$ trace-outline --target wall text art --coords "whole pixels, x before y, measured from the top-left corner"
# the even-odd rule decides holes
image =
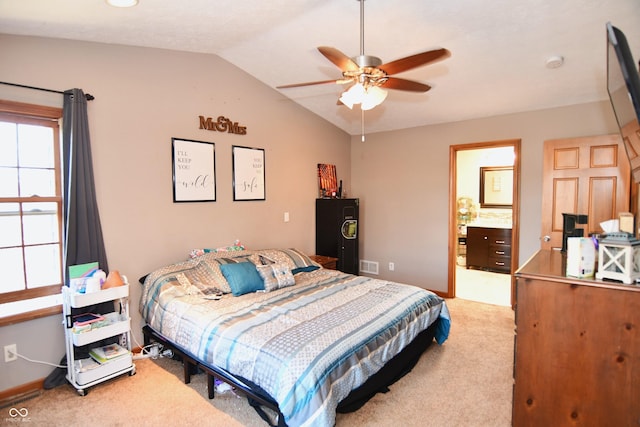
[[[199,129],[203,129],[211,131],[224,132],[241,135],[246,135],[247,133],[246,126],[239,126],[238,122],[234,122],[230,119],[223,116],[219,116],[216,122],[210,117],[199,116]]]
[[[215,161],[215,144],[211,143],[177,138],[172,138],[173,187],[173,202],[195,202],[216,201]]]

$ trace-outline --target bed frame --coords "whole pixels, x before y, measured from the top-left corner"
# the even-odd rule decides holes
[[[263,406],[277,413],[277,427],[285,427],[284,419],[274,399],[258,386],[249,381],[235,376],[217,367],[209,365],[201,361],[179,346],[171,342],[147,325],[142,328],[145,347],[155,341],[173,351],[175,355],[182,359],[184,372],[184,384],[190,384],[192,372],[197,372],[198,368],[205,372],[207,376],[208,399],[214,399],[215,382],[216,378],[229,384],[246,394],[250,404],[269,425],[274,426],[270,417],[262,410]],[[440,321],[439,319],[423,331],[406,347],[380,370],[359,387],[353,390],[344,400],[339,403],[336,412],[341,413],[352,412],[360,408],[372,397],[379,392],[385,393],[390,390],[387,388],[412,370],[423,353],[433,341],[436,330]]]

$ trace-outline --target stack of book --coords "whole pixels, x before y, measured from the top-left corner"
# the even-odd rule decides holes
[[[129,350],[119,345],[114,343],[106,346],[94,348],[95,349],[90,350],[89,355],[100,364],[108,363],[125,355],[129,355]]]

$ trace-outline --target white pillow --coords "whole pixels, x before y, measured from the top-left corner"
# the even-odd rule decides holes
[[[265,265],[259,265],[256,267],[263,280],[265,291],[270,292],[282,288],[294,285],[296,283],[291,270],[288,265],[283,263],[272,263]]]

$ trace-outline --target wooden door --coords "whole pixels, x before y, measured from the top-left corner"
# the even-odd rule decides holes
[[[602,233],[600,223],[606,220],[617,218],[619,213],[629,211],[630,189],[630,167],[619,134],[587,137],[550,140],[544,142],[542,208],[542,228],[541,249],[560,249],[562,245],[563,213],[588,214],[588,223],[584,226],[586,236],[590,233]]]

